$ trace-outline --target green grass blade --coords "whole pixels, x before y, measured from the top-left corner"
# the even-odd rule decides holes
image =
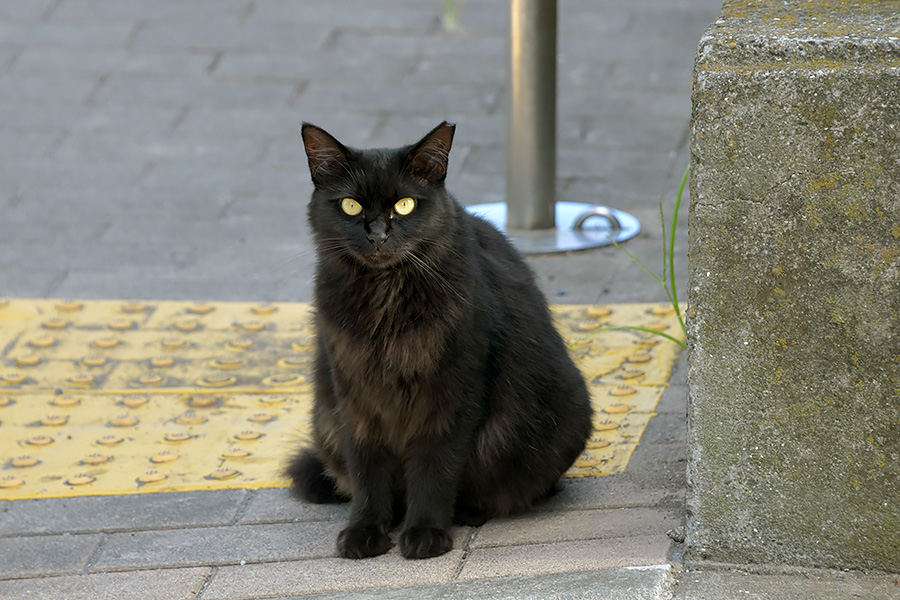
[[[620,325],[622,326],[608,326],[599,328],[590,332],[586,335],[573,342],[570,348],[574,347],[576,343],[583,341],[596,334],[607,331],[620,330],[632,330],[657,335],[667,339],[677,344],[683,348],[687,347],[685,342],[666,333],[656,330],[638,326]]]
[[[672,222],[670,229],[670,235],[668,255],[669,260],[670,292],[670,296],[674,308],[678,317],[679,323],[682,329],[686,334],[686,327],[680,309],[678,302],[674,265],[674,250],[676,226],[684,188],[689,176],[690,168],[689,164],[685,171],[680,184],[673,213]]]
[[[656,282],[665,287],[665,282],[648,268],[642,262],[609,236],[606,238],[618,249],[624,253],[633,261],[637,264],[655,280]]]

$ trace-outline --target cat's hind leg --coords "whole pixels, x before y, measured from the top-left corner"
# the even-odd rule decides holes
[[[480,527],[490,518],[490,514],[484,510],[470,503],[459,497],[457,497],[453,510],[452,523],[459,526],[465,526]]]
[[[321,504],[346,502],[350,499],[339,492],[334,481],[325,471],[324,463],[314,451],[306,449],[302,451],[292,459],[286,470],[286,474],[292,481],[292,490],[295,495],[309,502]]]

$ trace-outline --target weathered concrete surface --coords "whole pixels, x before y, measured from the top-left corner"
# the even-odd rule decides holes
[[[696,60],[693,98],[689,308],[690,361],[688,558],[737,563],[758,562],[900,571],[900,7],[896,2],[770,1],[728,0],[718,20],[701,39]]]

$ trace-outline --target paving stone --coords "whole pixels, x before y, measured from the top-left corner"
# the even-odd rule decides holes
[[[457,148],[462,146],[499,145],[504,144],[506,139],[506,120],[504,114],[480,115],[462,115],[455,112],[450,112],[445,115],[412,116],[408,115],[390,115],[379,129],[377,136],[377,144],[384,146],[397,146],[409,144],[419,139],[439,124],[441,120],[446,120],[457,125],[452,146],[450,163],[458,162],[456,154]],[[491,174],[505,180],[504,172]],[[447,185],[455,183],[452,179]]]
[[[5,127],[12,131],[57,131],[62,129],[100,131],[107,130],[120,130],[132,132],[136,135],[148,130],[157,131],[168,129],[182,110],[178,107],[137,107],[108,104],[84,107],[71,104],[0,104],[0,117]]]
[[[60,130],[34,130],[16,131],[9,129],[0,129],[0,158],[39,159],[47,154],[57,139],[63,134]]]
[[[202,106],[195,106],[190,109],[177,129],[196,134],[213,134],[240,136],[250,135],[291,140],[302,153],[301,125],[303,121],[310,121],[327,129],[339,139],[367,140],[381,119],[379,116],[350,113],[328,113],[310,114],[298,108],[282,108],[260,109],[251,107],[237,108],[218,108]],[[297,169],[306,168],[306,162],[296,165]],[[324,120],[318,121],[317,117]]]
[[[352,0],[339,0],[317,5],[313,8],[309,5],[291,0],[265,0],[256,3],[247,19],[249,24],[294,23],[328,28],[347,22],[348,13],[352,14],[354,22],[365,24],[367,28],[378,30],[395,30],[406,32],[410,30],[434,28],[442,12],[441,3],[399,2],[372,4],[361,4]]]
[[[94,269],[97,264],[114,256],[118,260],[137,268],[152,268],[162,266],[170,269],[183,267],[185,263],[192,259],[194,248],[190,245],[174,243],[168,240],[156,243],[136,242],[103,242],[95,241],[89,244],[75,244],[72,239],[49,237],[44,242],[31,244],[25,248],[18,244],[14,247],[0,246],[0,268],[9,269],[20,268],[28,264],[40,264],[45,269],[56,269],[63,271]]]
[[[648,507],[670,508],[682,506],[680,500],[684,494],[684,490],[677,487],[653,487],[638,484],[631,480],[627,472],[598,478],[563,479],[560,483],[560,490],[551,498],[535,507],[534,511],[565,511],[598,508],[612,509],[617,508]]]
[[[40,244],[53,241],[84,242],[95,239],[107,226],[106,221],[95,214],[77,214],[71,217],[61,211],[41,213],[30,205],[15,202],[4,211],[3,219],[0,223],[0,236],[14,237],[24,242],[34,242]],[[26,256],[29,254],[26,243],[22,254]]]
[[[500,35],[469,30],[459,30],[455,32],[438,31],[405,31],[401,36],[394,32],[387,32],[343,24],[328,41],[327,49],[340,55],[367,54],[377,57],[392,60],[405,57],[426,56],[455,56],[456,60],[479,59],[486,56],[506,56],[509,42],[506,35]],[[505,84],[505,80],[497,83]]]
[[[281,51],[293,54],[301,54],[321,48],[331,33],[330,29],[312,26],[304,26],[288,23],[240,24],[218,21],[214,27],[202,26],[195,19],[175,22],[150,23],[140,29],[133,42],[134,48],[170,48],[228,50],[254,49],[258,50]]]
[[[499,95],[499,85],[471,86],[463,90],[460,86],[443,85],[404,89],[400,94],[396,86],[380,85],[367,88],[364,101],[360,96],[358,86],[352,83],[340,82],[313,81],[305,89],[297,101],[297,107],[304,111],[320,109],[381,112],[398,111],[412,115],[447,114],[453,112],[467,114],[485,114],[491,111],[497,102]]]
[[[348,514],[348,504],[314,504],[298,500],[285,488],[262,489],[255,492],[243,512],[240,520],[240,524],[250,524],[284,522],[333,521],[346,521]]]
[[[492,519],[480,528],[471,547],[480,548],[594,539],[637,537],[651,535],[661,535],[679,523],[679,519],[673,518],[669,511],[645,508],[619,508],[621,509],[577,510],[530,513],[510,518]]]
[[[0,162],[0,182],[9,189],[21,188],[27,193],[31,186],[39,187],[53,181],[58,187],[78,188],[87,196],[94,188],[104,189],[124,187],[134,183],[145,167],[139,163],[111,162],[106,164],[65,162],[50,159],[30,160],[12,159]]]
[[[667,564],[670,541],[664,533],[657,535],[591,540],[570,541],[547,544],[525,545],[474,549],[469,552],[459,576],[459,580],[466,580],[546,573],[571,572],[632,566],[649,566]]]
[[[46,103],[46,99],[52,99],[52,104],[64,103],[69,104],[78,104],[84,102],[89,96],[97,85],[99,79],[92,75],[69,74],[33,73],[22,74],[6,71],[0,75],[0,104],[36,103],[40,105]]]
[[[39,21],[14,23],[6,22],[0,23],[0,39],[4,44],[29,45],[48,45],[90,47],[113,46],[124,44],[133,32],[136,23],[130,20],[101,22],[74,23]]]
[[[236,279],[234,272],[223,271],[215,276],[193,269],[183,269],[174,270],[170,267],[161,267],[154,269],[120,266],[112,269],[68,270],[64,278],[53,286],[47,294],[55,297],[76,298],[111,298],[136,299],[145,298],[179,300],[259,301],[264,300],[276,301],[297,299],[297,293],[309,293],[303,289],[297,289],[290,298],[278,295],[274,285],[272,291],[251,278],[244,280]]]
[[[404,600],[412,597],[421,600],[589,600],[659,600],[670,597],[675,581],[670,565],[661,565],[653,568],[631,568],[599,570],[571,573],[497,578],[408,587],[365,590],[364,597],[368,600]],[[362,597],[359,591],[323,595],[303,596],[310,599],[327,598],[335,600],[355,599]]]
[[[62,535],[18,537],[0,537],[0,556],[4,557],[0,564],[0,580],[40,576],[44,577],[79,573],[84,570],[95,554],[103,536],[99,534],[78,535],[64,534]]]
[[[211,51],[177,52],[147,51],[136,52],[126,48],[114,48],[91,50],[83,49],[76,53],[67,48],[38,46],[25,48],[19,55],[12,70],[17,73],[76,73],[95,74],[118,73],[135,73],[161,75],[199,75],[207,71],[214,59],[215,54]],[[118,2],[103,4],[116,7]],[[68,6],[68,1],[61,6]]]
[[[684,444],[686,440],[686,409],[679,412],[666,413],[662,413],[650,420],[647,427],[641,437],[641,444]],[[682,393],[687,394],[686,387],[682,387]]]
[[[249,9],[250,0],[194,0],[190,2],[182,2],[178,0],[157,0],[151,4],[138,0],[116,0],[116,2],[107,2],[103,0],[64,0],[53,10],[51,20],[78,23],[104,21],[182,22],[186,20],[192,20],[198,25],[211,22],[209,20],[235,22]]]
[[[26,598],[33,600],[118,600],[138,594],[142,600],[190,600],[194,599],[208,577],[210,568],[193,568],[120,573],[109,573],[74,576],[48,577],[0,581],[0,598]]]
[[[234,165],[244,165],[257,159],[263,154],[264,142],[260,136],[237,138],[206,135],[198,136],[183,132],[146,133],[139,136],[131,133],[83,131],[74,133],[66,138],[54,152],[54,156],[66,160],[108,160],[116,158],[131,161],[179,161],[185,163],[212,163],[217,166]]]
[[[417,61],[417,57],[398,57],[394,60],[386,61],[374,61],[369,53],[350,54],[336,64],[333,60],[334,52],[329,50],[318,50],[297,54],[286,55],[282,53],[244,50],[230,50],[225,52],[213,71],[214,75],[229,78],[251,78],[255,80],[272,79],[283,79],[297,81],[315,80],[336,81],[352,81],[376,79],[381,82],[391,81],[399,82],[412,71]]]
[[[176,105],[181,106],[194,104],[221,107],[247,106],[260,107],[274,107],[285,106],[296,90],[297,85],[290,82],[271,81],[259,82],[252,86],[240,81],[205,78],[150,76],[140,76],[129,74],[111,74],[96,94],[95,102],[156,106]]]
[[[561,2],[558,7],[558,18],[559,28],[563,36],[588,34],[594,39],[604,34],[620,33],[629,29],[634,19],[633,14],[637,11],[627,4],[619,3],[610,3],[605,6],[595,3],[587,5],[570,2]]]
[[[490,84],[505,83],[509,76],[509,61],[505,54],[483,56],[478,69],[473,69],[468,61],[459,61],[452,55],[439,55],[426,57],[418,61],[414,70],[409,71],[404,80],[404,85],[415,86],[450,84],[457,84],[468,87],[473,84]]]
[[[42,16],[54,2],[54,0],[34,0],[27,2],[20,2],[16,0],[3,0],[0,4],[0,18],[7,22],[16,21],[38,21]]]
[[[640,486],[659,487],[676,490],[681,489],[686,485],[686,444],[646,444],[638,446],[631,458],[626,474],[629,480]]]
[[[65,271],[58,269],[50,269],[35,267],[22,268],[23,262],[20,262],[13,267],[0,268],[0,278],[3,282],[3,294],[12,297],[45,297],[51,295],[60,280],[65,277]],[[21,248],[17,249],[22,253],[28,251]]]
[[[440,557],[426,560],[410,561],[402,558],[395,550],[388,554],[367,560],[352,560],[336,558],[317,559],[295,562],[284,562],[219,568],[203,593],[203,600],[231,600],[329,592],[395,586],[411,585],[449,581],[456,573],[463,551],[456,549]]]
[[[120,533],[112,534],[104,545],[99,557],[92,565],[91,571],[115,571],[146,568],[160,568],[221,565],[281,561],[293,561],[308,558],[330,557],[335,555],[335,538],[345,524],[339,522],[319,521],[295,524],[287,523],[200,528]]]
[[[261,168],[257,165],[249,166],[239,166],[226,170],[218,169],[211,165],[200,167],[175,162],[155,164],[139,181],[142,188],[183,192],[192,190],[198,193],[212,194],[225,193],[241,196],[263,195],[270,194],[281,197],[293,195],[301,199],[307,199],[312,190],[308,169],[297,168],[293,169]]]
[[[244,490],[149,494],[33,500],[21,500],[8,503],[0,517],[0,537],[23,534],[133,531],[167,528],[226,525],[233,522],[248,492]]]

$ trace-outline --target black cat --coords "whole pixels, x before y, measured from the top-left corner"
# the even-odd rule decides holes
[[[455,125],[442,123],[415,145],[389,150],[349,149],[319,127],[304,123],[302,133],[314,187],[308,211],[318,255],[314,295],[317,333],[313,446],[295,457],[287,471],[298,495],[312,502],[352,501],[349,525],[337,537],[339,555],[355,559],[382,554],[391,548],[390,529],[402,521],[398,545],[406,558],[428,558],[451,550],[450,523],[478,525],[490,517],[520,511],[550,493],[556,481],[581,453],[591,430],[592,411],[586,385],[553,325],[547,306],[526,265],[504,236],[486,222],[465,212],[443,186]]]

